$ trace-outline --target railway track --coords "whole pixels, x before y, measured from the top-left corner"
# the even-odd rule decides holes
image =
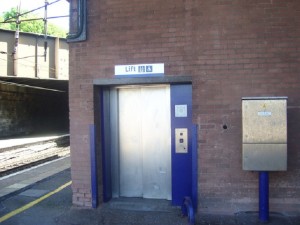
[[[60,139],[62,140],[49,141],[32,145],[25,146],[0,152],[0,177],[19,171],[23,169],[38,165],[39,164],[56,159],[61,157],[65,157],[70,155],[69,139],[67,138]]]

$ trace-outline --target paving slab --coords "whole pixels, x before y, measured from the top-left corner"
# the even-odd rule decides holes
[[[58,159],[30,168],[17,173],[0,178],[0,201],[7,198],[11,196],[19,193],[31,187],[35,184],[44,180],[44,179],[48,179],[52,176],[60,172],[70,168],[70,156]]]

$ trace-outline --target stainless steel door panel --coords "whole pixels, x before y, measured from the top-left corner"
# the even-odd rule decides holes
[[[119,137],[120,159],[120,195],[127,197],[142,197],[143,191],[143,186],[142,179],[143,175],[142,168],[141,136],[141,106],[140,89],[119,89]]]
[[[151,86],[147,87],[124,88],[119,89],[119,137],[120,159],[120,196],[131,197],[139,197],[163,199],[171,199],[171,140],[170,117],[170,90],[169,86]]]
[[[143,197],[147,198],[166,199],[171,199],[171,165],[171,153],[170,116],[170,89],[161,87],[157,88],[142,88],[143,109],[142,116],[143,116],[142,129],[143,168]]]

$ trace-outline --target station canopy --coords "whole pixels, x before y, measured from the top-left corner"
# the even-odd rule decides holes
[[[33,78],[23,77],[5,76],[0,76],[0,83],[3,84],[21,86],[27,88],[33,88],[46,90],[50,91],[67,92],[68,92],[68,80],[47,79]]]

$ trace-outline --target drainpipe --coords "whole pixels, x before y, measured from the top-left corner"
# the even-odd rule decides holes
[[[89,126],[90,134],[90,151],[91,169],[91,189],[92,207],[95,208],[96,208],[98,204],[98,197],[97,178],[97,164],[96,157],[95,138],[95,126],[96,125],[92,124]]]

